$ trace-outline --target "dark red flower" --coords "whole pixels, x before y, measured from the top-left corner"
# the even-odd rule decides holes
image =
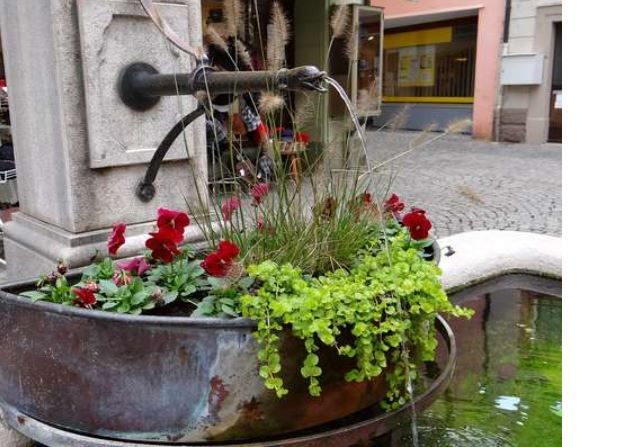
[[[119,223],[114,225],[111,233],[108,239],[107,244],[108,250],[110,255],[115,255],[120,247],[125,243],[125,239],[124,234],[127,226],[123,223]]]
[[[83,288],[74,288],[73,291],[77,298],[74,300],[74,304],[89,308],[96,303],[96,298],[93,291]]]
[[[237,257],[240,251],[237,245],[228,241],[224,240],[219,243],[218,248],[218,252],[223,258],[232,260],[233,258]]]
[[[371,194],[367,192],[362,194],[362,201],[365,206],[368,206],[372,204],[372,196]]]
[[[304,132],[297,132],[295,135],[295,141],[303,143],[305,145],[307,145],[309,143],[310,139],[310,137],[308,133]]]
[[[391,212],[396,217],[400,212],[404,210],[405,204],[401,202],[399,196],[393,193],[384,203],[384,210],[387,212]]]
[[[240,205],[240,200],[236,197],[232,197],[222,203],[221,209],[224,220],[228,221],[231,219],[233,212],[239,208],[241,204]]]
[[[158,216],[157,221],[157,225],[160,230],[169,230],[174,237],[174,242],[178,244],[182,242],[184,238],[184,228],[190,224],[190,220],[187,214],[183,212],[161,208],[157,212]]]
[[[224,240],[219,243],[217,251],[211,253],[205,257],[201,264],[201,266],[207,274],[217,277],[223,277],[228,273],[233,263],[234,258],[238,256],[239,252],[239,248],[233,243]]]
[[[413,211],[413,210],[405,215],[402,220],[402,224],[407,227],[413,240],[423,240],[428,238],[429,232],[432,226],[431,222],[426,218],[425,211],[416,209],[420,211]]]
[[[207,274],[216,277],[224,277],[230,268],[233,261],[222,258],[220,254],[215,252],[206,256],[204,260],[200,264]]]
[[[142,276],[145,272],[149,270],[151,267],[147,260],[143,257],[139,257],[131,259],[117,262],[116,265],[121,269],[126,271],[130,273],[137,273],[138,276]]]
[[[165,263],[170,263],[176,255],[181,254],[175,242],[177,235],[174,231],[161,229],[155,233],[149,233],[152,237],[147,240],[145,244],[152,252],[153,259],[161,261]]]

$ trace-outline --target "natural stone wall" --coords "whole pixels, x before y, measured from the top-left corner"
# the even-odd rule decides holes
[[[526,129],[527,109],[504,109],[500,111],[499,124],[499,133],[498,137],[499,141],[510,142],[524,142],[526,138]]]

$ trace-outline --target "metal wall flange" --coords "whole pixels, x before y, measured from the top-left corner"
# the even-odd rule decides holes
[[[152,96],[144,95],[138,86],[143,82],[145,78],[158,73],[158,70],[151,65],[143,62],[136,62],[124,67],[119,76],[117,87],[119,95],[124,104],[133,109],[139,111],[145,111],[154,107],[160,100],[160,96]]]

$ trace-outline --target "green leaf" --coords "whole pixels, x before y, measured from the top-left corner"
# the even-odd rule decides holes
[[[27,291],[29,292],[24,292],[20,294],[20,296],[24,296],[29,298],[36,302],[37,301],[42,300],[46,300],[48,297],[48,295],[44,293],[37,291]]]
[[[163,297],[164,301],[165,304],[169,304],[175,300],[178,296],[179,295],[178,291],[168,291],[170,292],[166,292]]]
[[[218,290],[223,289],[228,287],[228,282],[226,279],[209,276],[207,280],[209,284],[214,290]]]
[[[130,307],[129,304],[125,303],[123,303],[116,308],[116,312],[121,313],[127,313],[130,311]]]
[[[150,294],[147,290],[141,290],[133,295],[131,298],[131,304],[134,305],[138,305],[145,301],[145,300],[149,298]]]
[[[238,282],[239,286],[244,289],[247,290],[255,283],[255,278],[254,278],[247,276],[246,277],[242,277]]]
[[[102,309],[105,310],[110,310],[114,308],[119,305],[119,302],[115,301],[107,301],[102,305]]]
[[[154,301],[150,301],[141,308],[144,310],[150,310],[154,308],[155,308],[156,303]]]
[[[100,292],[107,296],[111,296],[115,295],[118,291],[118,288],[112,281],[108,280],[102,280],[99,282]]]
[[[99,272],[99,266],[96,264],[92,264],[83,269],[82,278],[85,279],[89,279],[97,277],[97,276]]]
[[[234,317],[237,317],[238,315],[236,311],[231,307],[227,305],[223,305],[222,307],[222,311],[227,315]]]

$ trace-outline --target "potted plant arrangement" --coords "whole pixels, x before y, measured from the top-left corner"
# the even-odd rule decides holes
[[[196,213],[209,247],[201,252],[182,245],[190,217],[184,212],[159,208],[156,227],[145,242],[145,256],[117,261],[112,259],[124,242],[125,224],[116,224],[108,240],[108,254],[77,273],[69,276],[61,263],[55,271],[41,277],[35,290],[22,291],[20,300],[31,299],[64,317],[80,316],[79,333],[65,338],[70,345],[76,336],[99,350],[109,345],[110,353],[117,351],[118,335],[108,336],[108,324],[127,323],[121,334],[137,346],[119,351],[113,369],[123,378],[100,377],[111,365],[98,368],[88,364],[88,385],[79,370],[72,370],[76,401],[87,391],[105,402],[106,398],[92,384],[105,388],[125,410],[109,409],[96,414],[100,405],[73,403],[84,412],[75,424],[76,414],[71,413],[71,428],[124,439],[237,440],[284,433],[311,427],[354,413],[378,402],[387,410],[397,409],[410,401],[409,377],[415,377],[421,361],[433,360],[437,343],[433,322],[439,313],[464,316],[470,313],[451,304],[442,288],[436,263],[425,261],[422,251],[434,241],[428,237],[432,225],[421,208],[407,208],[395,193],[377,203],[370,193],[342,187],[335,196],[320,197],[318,189],[311,208],[302,208],[300,190],[288,180],[271,184],[259,183],[246,192],[225,198],[209,208],[224,224],[218,228]],[[189,378],[187,372],[175,371],[171,376],[184,376],[185,383],[160,382],[166,371],[162,361],[176,362],[178,368],[187,367],[169,352],[168,338],[164,342],[151,325],[171,324],[169,315],[177,326],[184,319],[200,326],[190,326],[199,334],[203,323],[212,331],[242,331],[244,339],[236,345],[229,339],[207,338],[199,348],[183,339],[174,346],[190,358],[216,354],[218,359],[194,358],[197,377]],[[174,409],[166,426],[166,414],[152,418],[160,428],[159,434],[148,433],[151,424],[136,423],[136,416],[145,417],[145,405],[155,405],[150,397],[137,395],[141,392],[192,394],[192,413],[199,407],[203,415],[188,422]],[[133,357],[148,343],[164,357],[146,362],[147,373],[136,371]],[[82,326],[89,313],[107,323],[101,328]],[[89,348],[70,355],[96,362]],[[34,399],[33,414],[51,409]],[[50,334],[61,334],[53,321],[49,319]],[[73,368],[56,364],[57,373],[66,373]],[[128,394],[127,379],[138,387]],[[132,371],[146,378],[125,377]],[[202,382],[202,392],[192,381]],[[103,312],[115,316],[106,321]],[[64,340],[53,341],[61,348]],[[136,415],[122,414],[132,409]]]
[[[155,226],[145,242],[144,255],[130,259],[114,259],[125,240],[126,225],[118,222],[109,236],[106,255],[97,254],[93,263],[77,272],[68,272],[63,263],[34,283],[23,283],[0,290],[0,398],[10,406],[54,426],[118,440],[170,442],[234,441],[268,438],[319,426],[379,404],[385,412],[403,407],[413,398],[412,380],[419,373],[421,362],[433,360],[437,346],[435,321],[439,314],[469,317],[470,311],[452,305],[441,286],[439,267],[424,254],[435,242],[429,234],[432,225],[424,210],[406,205],[397,195],[387,193],[354,169],[337,176],[330,167],[327,152],[311,170],[314,175],[292,181],[277,133],[273,140],[275,176],[271,183],[257,183],[220,198],[198,191],[196,203],[189,204],[190,212],[158,208]],[[265,93],[261,110],[269,128],[278,128],[286,101]],[[186,229],[193,219],[205,236],[201,247],[183,246]]]

